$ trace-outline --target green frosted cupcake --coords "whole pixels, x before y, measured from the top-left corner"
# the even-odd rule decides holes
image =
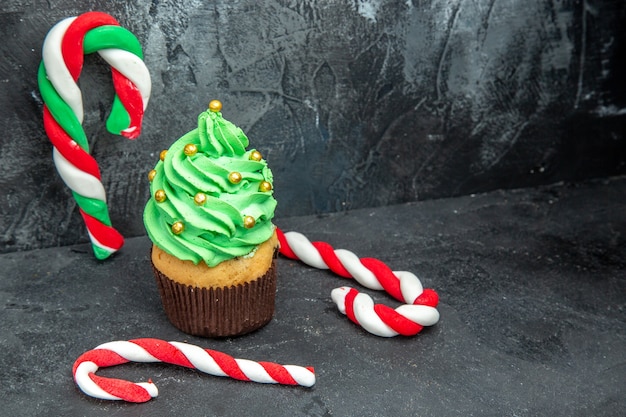
[[[248,140],[242,130],[222,117],[220,101],[213,100],[207,110],[199,115],[197,128],[182,136],[166,151],[161,152],[160,160],[149,175],[151,196],[144,209],[144,223],[152,244],[151,260],[165,311],[171,322],[184,332],[201,336],[231,336],[243,334],[259,328],[271,320],[273,314],[276,284],[275,260],[279,244],[272,221],[277,201],[273,197],[273,176],[261,154],[255,150],[247,150]]]

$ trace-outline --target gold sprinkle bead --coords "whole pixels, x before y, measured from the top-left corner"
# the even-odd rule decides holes
[[[233,184],[238,184],[242,179],[242,174],[236,171],[232,171],[234,172],[230,172],[228,176],[228,180]]]
[[[199,192],[194,196],[194,203],[199,206],[201,206],[205,204],[207,200],[207,198],[206,194]]]
[[[154,195],[155,200],[160,203],[164,202],[166,199],[166,194],[164,190],[160,189],[156,191]]]
[[[212,100],[209,104],[209,110],[212,112],[220,112],[222,108],[222,103],[218,100]]]
[[[262,156],[260,152],[256,150],[252,151],[249,157],[250,160],[259,161],[263,160],[262,159]]]
[[[155,177],[157,173],[157,171],[153,169],[154,170],[149,171],[148,176],[149,181],[152,182]]]
[[[185,145],[184,150],[183,150],[185,155],[190,157],[194,155],[198,152],[197,146],[194,144],[190,144],[192,143]]]
[[[164,161],[165,158],[167,153],[167,150],[162,150],[160,153],[160,160],[163,161]]]
[[[266,181],[262,181],[259,186],[259,191],[264,192],[268,192],[272,190],[272,185],[270,182]]]
[[[171,227],[171,231],[176,235],[178,235],[182,233],[183,232],[185,227],[183,222],[180,221],[176,221]]]
[[[251,216],[245,216],[243,222],[245,228],[250,229],[254,227],[256,222],[255,218]]]

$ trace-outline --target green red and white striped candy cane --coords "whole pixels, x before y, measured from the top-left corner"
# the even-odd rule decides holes
[[[438,322],[440,316],[437,307],[439,299],[438,295],[433,289],[424,289],[420,281],[413,273],[406,271],[393,271],[380,260],[373,258],[360,258],[352,252],[344,249],[335,249],[327,242],[310,242],[304,235],[292,231],[284,233],[278,228],[277,233],[280,243],[280,253],[289,258],[299,260],[318,269],[329,269],[338,275],[347,278],[352,278],[365,287],[376,290],[383,290],[397,300],[406,303],[394,309],[382,304],[375,304],[370,296],[348,287],[335,288],[331,293],[331,297],[341,313],[370,333],[383,337],[391,337],[399,335],[410,336],[416,335],[426,326],[432,326]]]
[[[95,255],[99,259],[105,259],[122,247],[125,238],[111,225],[105,193],[98,164],[90,154],[89,144],[83,126],[83,109],[82,94],[77,84],[83,65],[84,55],[96,52],[111,66],[113,85],[116,92],[106,126],[109,132],[133,139],[139,136],[144,112],[151,92],[151,82],[149,72],[143,61],[141,46],[137,38],[110,15],[100,12],[89,12],[76,17],[69,17],[57,23],[47,34],[42,51],[43,59],[38,72],[39,89],[44,102],[43,118],[45,131],[53,145],[53,158],[58,172],[65,183],[71,189],[87,228]]]

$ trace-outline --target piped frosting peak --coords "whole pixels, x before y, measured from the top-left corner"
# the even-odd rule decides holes
[[[272,236],[275,228],[271,222],[277,202],[273,197],[273,176],[265,161],[257,150],[246,150],[249,140],[241,129],[222,117],[220,101],[214,100],[209,104],[209,109],[199,115],[197,128],[182,136],[167,151],[161,152],[161,158],[149,175],[151,196],[144,210],[144,222],[149,236],[154,243],[166,252],[178,258],[196,263],[203,261],[210,266],[214,266],[225,260],[246,255]]]

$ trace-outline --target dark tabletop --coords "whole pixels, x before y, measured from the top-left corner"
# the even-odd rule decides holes
[[[314,416],[471,416],[584,416],[619,415],[626,407],[626,198],[626,177],[574,185],[566,184],[346,212],[332,215],[276,219],[276,224],[284,231],[294,230],[365,257],[378,257],[394,269],[417,273],[425,287],[435,288],[440,296],[440,322],[414,337],[381,338],[366,333],[339,313],[329,297],[332,289],[352,282],[282,257],[277,261],[279,269],[276,312],[273,321],[259,331],[238,338],[215,340],[187,336],[170,325],[163,313],[148,258],[150,243],[146,237],[128,239],[123,249],[107,262],[95,261],[88,244],[0,255],[0,400],[3,416],[197,415]],[[240,382],[166,364],[129,364],[99,370],[99,374],[138,381],[153,380],[160,389],[159,397],[140,405],[90,399],[77,389],[70,374],[73,362],[82,353],[102,343],[143,337],[184,341],[242,358],[314,366],[318,383],[311,389]],[[386,305],[399,305],[384,294],[357,287]]]

